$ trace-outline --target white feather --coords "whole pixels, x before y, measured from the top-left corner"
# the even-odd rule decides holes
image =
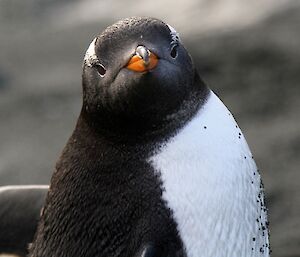
[[[168,24],[167,25],[170,30],[170,33],[172,38],[172,42],[173,42],[175,43],[180,41],[179,33],[171,26]]]
[[[87,66],[91,67],[93,63],[97,62],[98,58],[95,51],[95,45],[97,37],[96,39],[95,37],[89,46],[86,52],[84,59],[84,61],[87,65]]]
[[[267,227],[267,218],[259,176],[256,165],[246,142],[232,115],[215,94],[211,91],[208,100],[191,121],[166,143],[159,150],[149,161],[156,171],[160,173],[164,188],[163,197],[173,212],[174,218],[178,225],[178,230],[186,249],[188,257],[230,257],[269,256],[269,248],[268,231],[261,226]]]

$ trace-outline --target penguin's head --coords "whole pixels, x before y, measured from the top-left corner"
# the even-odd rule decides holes
[[[83,104],[86,113],[95,116],[105,115],[111,119],[115,118],[126,120],[138,119],[144,121],[158,122],[176,111],[190,92],[194,84],[195,71],[191,57],[182,44],[177,33],[172,27],[161,21],[153,18],[134,17],[120,21],[106,29],[92,41],[85,55],[83,66],[83,89],[84,93]]]

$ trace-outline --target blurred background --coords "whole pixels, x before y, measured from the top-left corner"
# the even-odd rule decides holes
[[[47,0],[0,0],[0,185],[19,184],[48,184],[56,161],[75,125],[81,106],[81,64],[86,49],[93,38],[107,26],[122,18],[135,15],[145,15],[159,18],[175,27],[192,56],[202,77],[221,98],[234,115],[247,138],[263,177],[268,202],[271,227],[271,244],[274,257],[293,257],[300,256],[300,120],[300,0],[213,0],[159,1],[75,0],[71,1]]]

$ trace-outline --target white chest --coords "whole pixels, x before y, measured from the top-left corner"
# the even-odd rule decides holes
[[[192,120],[165,144],[161,146],[160,150],[149,160],[156,171],[160,173],[164,188],[163,197],[173,212],[174,218],[178,225],[179,233],[186,248],[188,257],[218,257],[269,256],[269,247],[267,224],[267,217],[260,177],[247,144],[240,130],[231,114],[219,99],[212,91],[206,103]]]

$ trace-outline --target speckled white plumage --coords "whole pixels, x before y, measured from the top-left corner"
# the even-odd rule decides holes
[[[180,41],[179,33],[171,26],[168,24],[167,25],[170,31],[170,34],[172,38],[172,42],[175,43],[178,41]]]
[[[164,188],[163,197],[173,212],[174,218],[178,225],[178,230],[186,249],[188,257],[228,257],[269,256],[269,245],[267,225],[267,216],[260,176],[248,146],[240,130],[231,114],[215,94],[211,91],[207,101],[192,120],[187,124],[173,137],[166,143],[162,145],[155,155],[151,157],[149,161],[160,175]]]
[[[96,39],[98,38],[94,38],[92,42],[90,44],[88,48],[84,57],[84,62],[85,62],[87,66],[91,67],[93,63],[97,61],[98,59],[98,58],[95,51],[95,47]]]

